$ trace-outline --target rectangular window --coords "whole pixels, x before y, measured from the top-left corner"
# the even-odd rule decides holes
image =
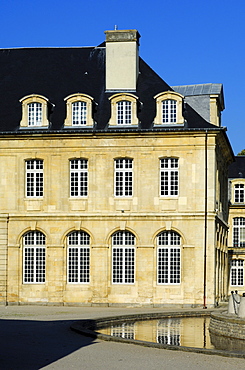
[[[237,217],[233,219],[233,246],[234,248],[238,248],[241,247],[241,248],[245,247],[245,218],[243,217]]]
[[[242,184],[235,184],[234,189],[234,202],[237,203],[244,203],[244,185]]]
[[[128,197],[133,195],[133,160],[131,159],[117,159],[114,161],[115,179],[115,186],[114,184],[115,190],[114,190],[116,198],[117,197]]]
[[[35,102],[33,103],[28,104],[28,125],[31,126],[41,126],[42,124],[42,104],[40,103]]]
[[[244,284],[244,273],[243,260],[235,260],[235,259],[231,261],[230,279],[231,285],[232,286],[243,286]]]
[[[77,126],[78,125],[86,125],[87,121],[87,103],[83,101],[78,101],[73,103],[72,104],[72,124]]]
[[[179,178],[178,159],[176,158],[164,158],[160,160],[160,196],[177,196],[178,194],[179,182]]]
[[[73,197],[86,197],[88,194],[88,161],[85,159],[74,159],[70,161],[70,196]]]
[[[132,109],[131,102],[129,101],[119,101],[117,104],[117,124],[121,125],[126,124],[124,125],[131,124],[132,120]]]
[[[43,197],[43,184],[44,180],[43,175],[43,161],[41,160],[29,160],[27,161],[26,162],[26,197]]]

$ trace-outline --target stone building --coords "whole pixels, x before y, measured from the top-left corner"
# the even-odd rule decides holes
[[[14,304],[149,305],[168,305],[172,304],[212,306],[227,298],[228,278],[228,166],[233,160],[233,153],[220,118],[224,105],[222,84],[208,84],[171,87],[139,57],[139,33],[135,30],[106,31],[106,41],[99,46],[79,48],[50,48],[0,49],[0,166],[1,170],[0,191],[0,299],[3,304]]]
[[[229,264],[230,276],[229,291],[237,289],[240,294],[245,291],[244,273],[245,263],[245,192],[245,156],[236,156],[234,162],[230,165],[229,170],[229,223],[230,227],[228,243]]]

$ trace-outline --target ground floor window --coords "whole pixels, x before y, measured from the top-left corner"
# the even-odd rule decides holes
[[[121,231],[115,233],[112,237],[112,282],[119,284],[130,284],[134,283],[135,277],[135,237],[132,233],[125,231]]]
[[[90,277],[90,236],[85,232],[77,231],[69,234],[67,243],[68,245],[68,283],[89,283]]]
[[[45,283],[45,257],[46,259],[45,252],[45,235],[38,231],[32,231],[24,235],[23,240],[23,283]]]
[[[157,264],[158,268],[157,273],[157,278],[158,284],[180,284],[181,260],[181,252],[180,248],[181,242],[181,238],[179,234],[175,232],[171,231],[167,231],[160,233],[157,237],[157,260],[158,258]]]
[[[230,285],[233,286],[243,286],[244,284],[244,269],[243,264],[244,266],[244,261],[239,259],[234,259],[231,261],[230,278]]]

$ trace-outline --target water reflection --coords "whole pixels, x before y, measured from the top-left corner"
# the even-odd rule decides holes
[[[210,317],[189,317],[187,318],[170,318],[153,320],[139,321],[131,323],[114,324],[109,327],[98,330],[104,334],[130,339],[140,340],[157,343],[171,345],[192,347],[201,348],[214,349],[215,347],[211,344],[208,327],[209,327]]]

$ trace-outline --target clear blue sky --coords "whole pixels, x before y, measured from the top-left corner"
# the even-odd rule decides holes
[[[226,109],[223,113],[222,120],[222,125],[228,127],[228,134],[235,154],[245,148],[245,80],[245,50],[244,46],[245,34],[245,0],[237,0],[233,2],[229,0],[148,0],[51,0],[0,0],[0,48],[47,46],[96,46],[105,40],[104,31],[114,29],[114,24],[120,29],[137,29],[141,35],[140,56],[170,85],[174,85],[202,83],[224,83],[224,88]]]

